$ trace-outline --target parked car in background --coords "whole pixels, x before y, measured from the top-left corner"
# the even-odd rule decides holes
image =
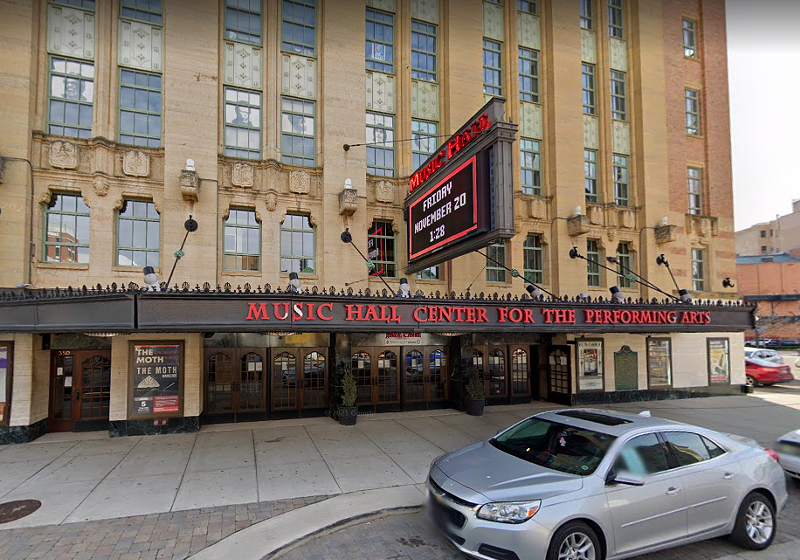
[[[775,350],[745,346],[744,350],[746,358],[755,358],[770,361],[779,364],[784,364],[784,358]]]
[[[794,377],[789,366],[784,364],[779,364],[772,361],[756,358],[749,358],[745,357],[745,362],[746,384],[750,386],[769,385],[773,385],[779,383],[784,383],[793,381]]]
[[[711,430],[651,417],[590,409],[568,409],[543,412],[519,422],[490,439],[441,456],[432,462],[427,483],[429,513],[436,524],[463,553],[482,559],[617,560],[729,534],[735,542],[749,549],[766,549],[774,539],[778,514],[787,501],[786,480],[775,454]]]
[[[782,435],[776,442],[775,447],[779,457],[781,466],[788,475],[800,486],[800,429]]]

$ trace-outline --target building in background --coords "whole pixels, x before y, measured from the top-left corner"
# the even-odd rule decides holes
[[[662,297],[620,270],[609,271],[568,255],[573,246],[598,262],[612,256],[662,289],[678,294],[667,271],[655,258],[666,254],[680,287],[713,302],[737,296],[720,282],[735,272],[724,0],[366,0],[250,0],[5,0],[1,8],[0,154],[4,160],[0,199],[0,287],[142,285],[142,267],[151,265],[165,281],[185,234],[183,223],[191,214],[200,228],[189,236],[172,282],[179,286],[286,287],[293,271],[306,286],[383,290],[384,284],[339,236],[346,227],[362,252],[372,247],[385,280],[396,287],[408,264],[403,203],[413,171],[492,96],[504,96],[506,118],[519,126],[513,154],[515,238],[486,248],[490,260],[476,252],[408,276],[412,292],[525,294],[524,284],[496,262],[518,271],[557,295],[606,297],[615,284],[629,298]],[[540,335],[528,326],[514,335],[475,331],[466,343],[448,333],[426,334],[422,351],[409,350],[403,337],[349,334],[252,332],[204,337],[200,324],[193,332],[131,333],[99,338],[96,331],[44,334],[6,327],[0,341],[8,356],[6,423],[30,434],[106,423],[146,431],[130,406],[133,353],[153,351],[159,340],[182,344],[181,414],[194,426],[217,413],[240,419],[325,407],[333,352],[351,354],[362,375],[360,403],[450,401],[429,380],[454,373],[445,349],[481,348],[480,370],[493,377],[496,402],[596,391],[676,390],[742,381],[741,332],[706,334],[707,346],[696,335],[676,332],[652,352],[661,352],[659,380],[649,378],[647,335],[597,334],[605,382],[581,385],[575,374],[579,333]],[[304,359],[309,372],[323,372],[306,400],[279,397],[278,385],[297,383]],[[615,381],[616,354],[623,347],[638,356],[624,383]],[[389,340],[397,352],[392,361],[378,350]],[[390,395],[378,387],[387,374],[394,384]],[[161,412],[174,413],[175,401],[167,394]],[[407,381],[418,377],[427,383],[406,392]],[[713,348],[717,373],[705,375]],[[137,391],[163,381],[142,379]],[[91,389],[72,387],[81,377]],[[160,358],[176,359],[172,346]]]
[[[773,221],[760,223],[736,232],[736,256],[770,255],[783,253],[800,248],[800,199],[792,201],[792,213],[776,217]]]
[[[737,274],[739,283],[737,287],[744,300],[757,306],[756,312],[758,316],[757,326],[758,332],[752,331],[747,333],[748,340],[767,339],[783,345],[796,345],[800,340],[800,249],[788,252],[757,256],[737,256]]]

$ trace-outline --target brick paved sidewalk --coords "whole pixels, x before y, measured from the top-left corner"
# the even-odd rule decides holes
[[[285,500],[216,507],[97,521],[4,530],[0,527],[0,557],[4,560],[25,560],[42,558],[48,560],[182,560],[233,533],[254,524],[303,506],[324,500],[326,495]]]

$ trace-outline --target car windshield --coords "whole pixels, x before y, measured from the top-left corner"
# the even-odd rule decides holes
[[[491,440],[492,445],[502,451],[538,465],[562,472],[584,476],[593,473],[602,460],[615,437],[602,433],[532,417],[515,426]]]

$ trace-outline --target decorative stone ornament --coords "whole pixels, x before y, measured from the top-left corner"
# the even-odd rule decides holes
[[[234,186],[245,187],[252,187],[254,184],[254,171],[252,165],[244,163],[234,163],[232,167],[232,172],[231,181]]]
[[[125,175],[137,177],[146,177],[149,175],[150,167],[150,159],[148,154],[138,149],[133,149],[125,152],[123,156],[123,172]]]
[[[265,199],[266,206],[268,211],[273,212],[277,209],[277,196],[275,192],[269,192]]]
[[[58,140],[51,143],[49,153],[49,162],[50,166],[63,169],[75,169],[78,164],[78,153],[79,149],[77,145],[70,142]]]
[[[107,181],[100,176],[96,176],[93,182],[94,191],[98,196],[103,197],[107,195],[109,190],[109,185]]]
[[[580,214],[567,219],[568,225],[568,234],[573,237],[583,235],[590,231],[590,220],[588,216]]]
[[[302,171],[292,171],[290,174],[290,178],[289,187],[291,192],[298,194],[308,194],[310,191],[310,178],[309,174]]]
[[[375,186],[375,196],[377,201],[386,203],[390,203],[394,201],[394,187],[392,183],[388,181],[383,180],[378,182]]]
[[[673,225],[661,225],[655,227],[655,239],[656,243],[661,244],[676,241],[678,236],[677,233],[677,226]]]
[[[618,215],[618,219],[619,227],[627,229],[631,229],[635,228],[635,216],[634,211],[630,209],[625,208],[619,210]]]
[[[535,219],[540,219],[542,220],[547,218],[547,205],[545,199],[538,197],[531,197],[529,207],[529,217]]]
[[[352,216],[357,211],[358,203],[358,190],[351,188],[345,188],[339,193],[340,211],[340,215],[347,216]]]
[[[180,181],[181,187],[181,193],[184,199],[185,200],[191,202],[197,202],[199,195],[199,179],[196,171],[185,169],[181,171]]]
[[[589,220],[592,225],[603,225],[603,210],[601,206],[597,205],[587,205],[587,211],[589,218]]]

